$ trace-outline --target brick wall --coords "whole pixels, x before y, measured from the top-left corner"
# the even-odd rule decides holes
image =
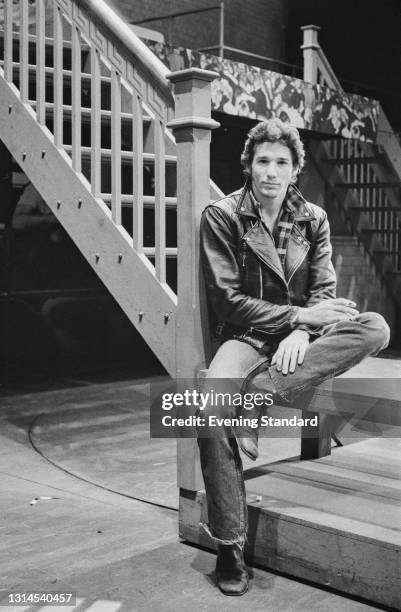
[[[332,236],[333,256],[332,260],[336,270],[338,282],[337,289],[337,296],[354,300],[361,311],[376,311],[384,316],[393,332],[394,331],[396,310],[392,300],[388,296],[384,285],[363,250],[358,244],[357,238],[349,236]]]
[[[287,6],[288,0],[225,0],[225,44],[248,51],[280,60],[285,60],[285,34],[287,23]],[[195,15],[180,17],[175,20],[173,42],[189,48],[196,48],[217,45],[219,40],[219,10],[215,10]],[[198,0],[190,2],[186,0],[107,0],[129,21],[136,21],[153,16],[165,15],[169,13],[219,5],[219,1],[213,0]],[[144,25],[152,29],[162,31],[168,41],[168,20],[164,21],[154,21]]]

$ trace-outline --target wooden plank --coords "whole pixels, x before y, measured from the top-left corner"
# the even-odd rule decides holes
[[[389,478],[393,479],[399,477],[400,473],[399,465],[387,460],[383,460],[376,457],[374,459],[364,455],[352,454],[342,455],[341,451],[330,457],[330,465],[347,468],[348,466],[353,470],[378,476],[384,479]],[[325,458],[321,458],[318,462],[326,463]]]
[[[379,537],[373,538],[356,533],[356,521],[343,520],[341,524],[335,525],[330,524],[329,516],[322,513],[318,515],[304,514],[298,509],[299,517],[289,516],[286,505],[275,509],[275,498],[262,499],[262,509],[255,504],[248,504],[249,520],[248,543],[246,549],[247,558],[253,563],[340,590],[345,593],[366,598],[379,604],[397,607],[401,604],[398,586],[398,575],[400,560],[400,549],[391,542],[392,531],[382,529]],[[215,548],[214,544],[199,526],[199,522],[204,519],[204,494],[180,490],[180,537],[209,548]],[[387,531],[388,541],[379,540]]]
[[[37,102],[36,109],[37,119],[40,125],[45,125],[45,102],[46,98],[45,79],[45,7],[44,0],[36,0],[36,98]]]
[[[91,57],[90,61],[91,65],[91,189],[94,197],[99,197],[101,190],[101,156],[100,152],[101,148],[101,94],[100,71],[100,59],[98,50],[93,46],[91,48]]]
[[[81,152],[81,40],[79,31],[77,27],[73,25],[71,29],[72,43],[72,81],[71,85],[72,115],[72,125],[71,129],[72,135],[72,144],[71,148],[72,154],[72,161],[73,169],[77,172],[81,172],[82,163]]]
[[[327,465],[322,465],[318,461],[296,462],[285,462],[275,463],[266,467],[265,472],[282,474],[304,482],[309,481],[319,487],[321,486],[336,487],[343,489],[351,493],[359,494],[363,496],[370,496],[387,498],[401,501],[401,480],[389,479],[384,484],[382,478],[372,475],[353,472],[351,470],[341,469]]]
[[[366,496],[362,493],[354,494],[352,490],[346,490],[340,487],[323,483],[315,483],[311,481],[301,481],[285,475],[272,474],[253,479],[248,483],[248,491],[253,493],[260,494],[276,499],[278,504],[288,504],[294,508],[302,507],[306,516],[310,510],[312,515],[322,512],[329,512],[333,517],[337,517],[340,522],[344,518],[358,521],[362,524],[371,526],[373,530],[379,527],[391,530],[400,530],[400,511],[399,504],[394,500],[388,498],[384,499],[373,496]]]
[[[133,208],[133,225],[132,230],[133,242],[133,246],[140,254],[143,250],[143,208],[144,204],[143,191],[143,119],[142,102],[138,94],[134,91],[132,99],[132,126],[133,158],[133,198],[132,202]]]
[[[53,58],[54,63],[53,82],[54,99],[53,110],[53,121],[54,127],[53,129],[55,145],[59,148],[63,146],[63,70],[62,21],[61,8],[54,2],[54,25],[53,23],[54,33]]]
[[[111,99],[111,186],[112,198],[111,205],[113,222],[117,225],[121,225],[121,78],[119,73],[113,70],[112,72]]]

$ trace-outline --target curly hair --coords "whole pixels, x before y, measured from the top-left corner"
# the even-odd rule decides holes
[[[241,155],[241,163],[244,169],[245,174],[250,175],[250,170],[253,160],[255,145],[264,142],[278,142],[288,147],[292,153],[293,163],[297,170],[297,174],[301,171],[305,163],[305,150],[297,129],[289,124],[284,122],[277,118],[273,118],[268,120],[260,122],[250,130]]]

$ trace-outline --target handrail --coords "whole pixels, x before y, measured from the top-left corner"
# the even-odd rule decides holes
[[[339,91],[343,92],[344,90],[340,82],[330,64],[326,56],[321,48],[317,49],[318,61],[318,69],[323,77],[328,86]]]
[[[320,72],[329,87],[336,88],[340,93],[344,91],[334,71],[319,44],[318,39],[319,26],[311,25],[301,27],[304,34],[302,47],[304,55],[304,80],[309,81],[315,84],[319,82],[318,73]],[[382,146],[391,165],[401,183],[401,145],[388,120],[381,105],[380,104],[379,110],[377,139],[376,144]]]
[[[113,10],[108,6],[105,0],[80,0],[80,4],[89,13],[91,17],[97,24],[101,30],[105,30],[109,39],[119,47],[123,47],[124,54],[140,63],[142,68],[157,86],[164,98],[168,100],[171,106],[173,106],[173,100],[169,83],[165,76],[170,72],[164,65],[132,31],[128,24]]]
[[[327,86],[343,91],[341,84],[319,44],[318,39],[318,33],[321,27],[314,25],[308,25],[301,27],[303,34],[303,43],[301,47],[304,57],[304,80],[315,84],[319,82],[318,74],[319,72],[326,82]]]

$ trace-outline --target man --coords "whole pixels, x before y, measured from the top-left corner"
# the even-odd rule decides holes
[[[306,201],[294,185],[304,163],[304,150],[297,129],[274,118],[255,125],[249,133],[241,159],[247,178],[244,188],[207,207],[204,212],[201,225],[201,254],[207,294],[216,316],[222,342],[209,367],[206,387],[217,389],[220,383],[230,388],[230,381],[243,380],[242,391],[255,374],[265,371],[264,388],[287,401],[315,385],[347,370],[368,355],[375,354],[389,343],[389,329],[382,316],[375,313],[359,313],[354,302],[335,296],[336,279],[331,260],[331,247],[327,215],[323,209]],[[218,587],[227,595],[242,595],[248,590],[248,576],[244,563],[243,552],[247,528],[247,512],[242,465],[238,445],[247,456],[257,459],[257,435],[247,431],[217,430],[211,427],[198,440],[208,505],[208,524],[205,528],[218,544],[216,574]],[[235,408],[229,407],[228,414],[233,414]]]

